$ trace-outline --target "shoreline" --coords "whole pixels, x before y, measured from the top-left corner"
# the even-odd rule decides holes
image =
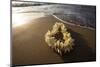
[[[86,28],[92,30],[97,30],[95,28],[83,26],[72,23],[65,21],[59,18],[55,15],[53,15],[55,18],[67,24],[78,26],[84,28]]]
[[[62,22],[66,24],[67,24],[80,27],[92,30],[97,30],[95,28],[84,26],[79,25],[65,21],[61,19],[55,15],[51,14],[53,15],[47,15],[43,14],[45,15],[41,14],[43,16],[39,17],[39,16],[36,18],[31,20],[36,20],[40,18],[51,16],[52,16],[56,19],[57,19]],[[14,25],[14,24],[13,22],[12,27],[16,27],[18,25]],[[33,12],[33,14],[34,14],[34,13]],[[37,12],[37,14],[38,14],[38,13]],[[40,14],[39,13],[39,15],[40,15]],[[28,20],[28,22],[29,22],[29,21]]]

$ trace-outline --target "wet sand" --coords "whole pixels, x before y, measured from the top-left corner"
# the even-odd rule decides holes
[[[44,36],[48,29],[50,29],[53,25],[54,24],[58,21],[58,22],[61,21],[57,19],[52,16],[49,16],[41,18],[31,21],[31,23],[24,24],[24,25],[13,28],[12,29],[12,64],[15,65],[28,65],[45,64],[62,63],[66,62],[67,63],[78,62],[95,61],[96,59],[96,31],[94,30],[92,30],[84,28],[77,26],[70,25],[66,23],[67,24],[65,24],[69,31],[70,32],[72,33],[72,36],[75,40],[75,44],[74,48],[69,54],[62,56],[60,56],[51,49],[48,46],[45,42],[44,40]]]

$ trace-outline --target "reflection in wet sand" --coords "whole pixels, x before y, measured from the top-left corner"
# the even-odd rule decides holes
[[[20,26],[24,24],[28,23],[34,19],[41,17],[44,17],[44,13],[18,13],[16,12],[12,14],[13,18],[12,16],[12,25],[13,27]]]

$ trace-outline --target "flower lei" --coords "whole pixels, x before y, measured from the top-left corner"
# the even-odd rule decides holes
[[[60,22],[56,22],[53,26],[52,30],[50,31],[49,29],[48,31],[45,35],[45,41],[48,45],[48,46],[52,48],[58,53],[61,55],[66,53],[69,52],[70,52],[70,49],[71,51],[73,44],[74,46],[74,40],[71,36],[71,35],[67,30],[67,29],[64,24]]]

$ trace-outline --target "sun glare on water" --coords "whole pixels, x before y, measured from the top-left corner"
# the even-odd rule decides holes
[[[21,26],[27,23],[31,22],[35,19],[41,17],[45,16],[44,15],[43,13],[38,14],[40,13],[13,13],[12,16],[12,26],[15,27]]]
[[[18,13],[14,14],[13,13],[12,19],[13,27],[19,26],[24,24],[27,23],[28,19],[28,17],[27,17],[22,14],[16,14]]]

